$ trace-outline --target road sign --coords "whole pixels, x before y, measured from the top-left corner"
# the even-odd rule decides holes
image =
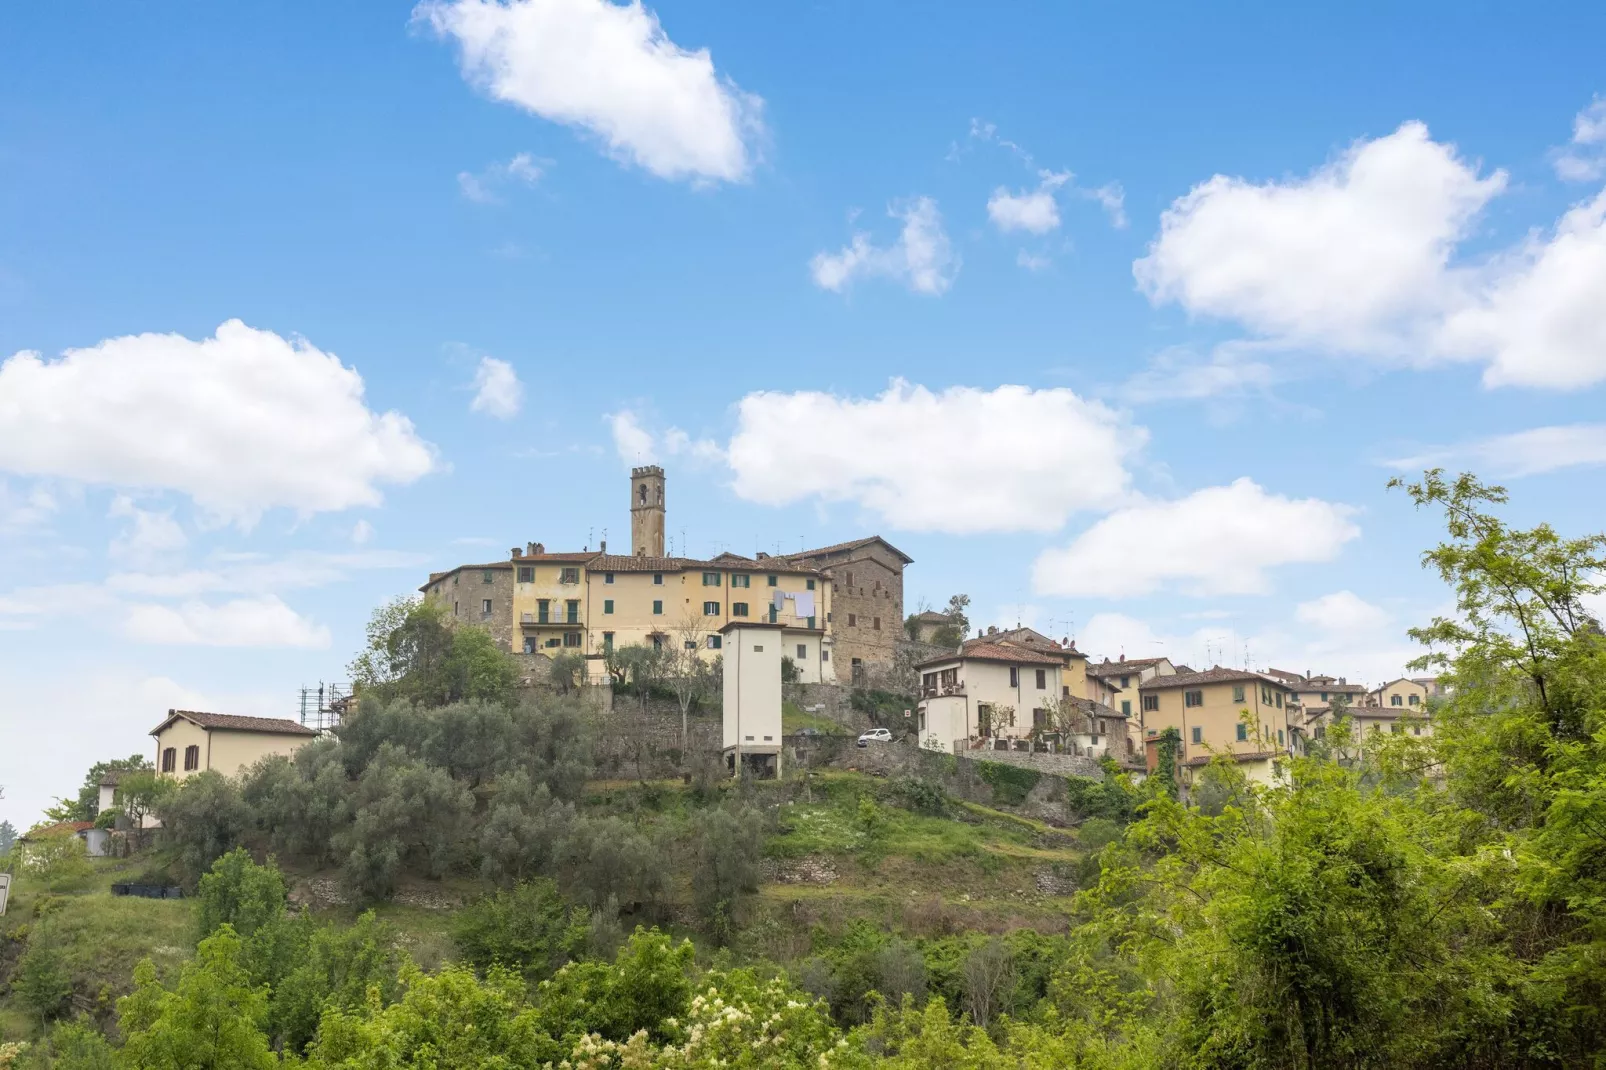
[[[0,916],[5,915],[11,878],[11,874],[0,873]]]

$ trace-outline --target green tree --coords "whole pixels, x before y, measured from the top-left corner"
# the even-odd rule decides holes
[[[161,798],[156,811],[162,821],[168,843],[173,851],[178,869],[190,879],[197,879],[221,856],[241,843],[253,820],[235,783],[214,770],[207,770],[185,778],[178,789]]]
[[[69,799],[58,799],[56,805],[46,810],[46,816],[53,821],[93,821],[98,813],[101,781],[111,774],[119,775],[152,770],[153,766],[149,759],[139,754],[134,754],[125,759],[110,759],[97,762],[89,769],[76,795]]]
[[[93,868],[87,856],[84,842],[68,829],[49,832],[37,832],[29,835],[27,844],[18,852],[22,855],[19,868],[23,874],[36,881],[52,892],[65,892],[80,890],[93,877]]]
[[[237,847],[217,859],[199,882],[196,901],[197,924],[203,938],[226,924],[242,937],[249,938],[260,929],[278,922],[285,915],[286,889],[282,874],[270,861],[264,865],[256,864],[244,847]]]
[[[9,854],[18,837],[14,826],[7,820],[0,822],[0,857]]]
[[[584,682],[587,661],[579,653],[563,652],[551,656],[548,668],[548,677],[551,684],[558,694],[567,696],[577,691]]]
[[[443,770],[415,760],[393,744],[384,743],[364,773],[353,796],[353,820],[336,838],[336,848],[345,858],[342,869],[348,888],[367,899],[384,899],[393,894],[402,867],[411,865],[439,878],[461,854],[474,804],[472,795]]]
[[[73,981],[61,954],[55,947],[35,939],[29,941],[27,948],[17,966],[12,987],[22,1005],[44,1022],[54,1018],[64,1012],[73,993]]]
[[[691,860],[692,872],[696,874],[692,887],[694,908],[718,940],[725,943],[733,936],[744,900],[759,889],[759,864],[763,843],[763,817],[757,812],[747,808],[736,809],[720,807],[701,810],[694,818]]]
[[[18,1070],[116,1070],[116,1052],[103,1033],[87,1019],[57,1022],[43,1038],[34,1045],[27,1057],[17,1064]],[[0,1066],[7,1065],[0,1060]]]
[[[266,989],[253,988],[240,962],[241,940],[226,924],[200,943],[195,960],[185,964],[173,990],[165,989],[158,980],[154,966],[146,959],[135,970],[135,991],[118,1001],[119,1026],[125,1038],[121,1063],[128,1070],[270,1070],[279,1065],[261,1028],[267,1009]]]
[[[566,903],[551,880],[539,879],[484,897],[460,911],[453,922],[452,935],[466,961],[483,970],[498,964],[517,971],[532,982],[546,978],[581,950],[588,936],[585,911],[576,912]]]
[[[383,701],[406,700],[431,708],[465,700],[511,703],[519,680],[517,664],[485,629],[453,623],[440,603],[417,598],[399,598],[376,609],[366,628],[366,646],[348,667],[355,687],[362,693],[364,705],[371,697]]]

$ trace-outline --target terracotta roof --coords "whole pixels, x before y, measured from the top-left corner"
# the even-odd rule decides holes
[[[1229,755],[1234,761],[1239,762],[1268,759],[1274,759],[1286,756],[1280,751],[1260,751],[1262,752],[1234,753]],[[1190,767],[1198,767],[1207,765],[1216,757],[1221,755],[1207,755],[1188,759],[1183,764]]]
[[[878,535],[844,542],[784,555],[790,558],[807,558],[838,553],[860,548],[876,542],[881,543],[903,560],[905,564],[913,563],[913,559]]]
[[[1139,690],[1152,690],[1193,686],[1201,684],[1244,681],[1267,683],[1287,691],[1288,686],[1280,680],[1260,673],[1246,670],[1223,669],[1218,666],[1205,671],[1156,676],[1140,684]]]
[[[174,719],[183,718],[203,728],[307,736],[316,736],[318,732],[290,719],[266,718],[170,709],[167,718],[149,734],[153,735],[165,729]]]
[[[988,634],[983,641],[1022,645],[1041,650],[1050,650],[1065,656],[1086,658],[1085,654],[1075,650],[1074,645],[1066,646],[1030,627],[1019,627]]]
[[[1086,672],[1090,675],[1101,677],[1140,673],[1164,660],[1169,660],[1163,656],[1144,659],[1131,659],[1113,662],[1108,659],[1098,663],[1089,662]]]
[[[952,619],[948,614],[935,611],[926,611],[915,615],[916,622],[927,623],[944,624],[952,623]]]
[[[756,573],[778,573],[820,575],[820,570],[795,565],[783,558],[771,558],[760,560],[740,558],[735,555],[722,559],[707,560],[678,557],[651,557],[611,554],[607,555],[594,555],[589,565],[589,571],[596,572],[672,572],[707,570],[712,571],[722,570]]]
[[[1042,653],[1025,647],[973,641],[958,652],[937,657],[915,664],[913,668],[918,669],[931,665],[967,659],[1022,664],[1064,666],[1063,658]]]
[[[1129,715],[1094,700],[1073,696],[1068,700],[1075,708],[1087,715],[1102,718],[1110,718],[1127,719]]]
[[[36,826],[18,838],[22,842],[30,842],[33,838],[64,832],[76,833],[92,829],[96,824],[92,821],[79,821],[75,822],[63,821],[48,825]]]

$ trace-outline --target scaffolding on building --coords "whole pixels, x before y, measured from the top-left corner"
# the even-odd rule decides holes
[[[300,689],[300,724],[320,732],[338,726],[346,712],[352,697],[351,685],[347,683],[328,683],[320,682],[316,687],[304,686]]]

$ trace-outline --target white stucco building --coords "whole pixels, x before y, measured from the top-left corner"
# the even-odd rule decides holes
[[[921,694],[916,725],[921,747],[952,753],[997,738],[1026,738],[1035,728],[1047,728],[1052,709],[1068,694],[1064,680],[1065,657],[1013,645],[975,640],[956,653],[933,658],[914,667],[921,675]]]
[[[790,633],[783,625],[758,622],[734,622],[721,629],[723,666],[723,750],[727,767],[734,775],[740,767],[743,776],[779,777],[781,772],[782,720],[781,662]]]

